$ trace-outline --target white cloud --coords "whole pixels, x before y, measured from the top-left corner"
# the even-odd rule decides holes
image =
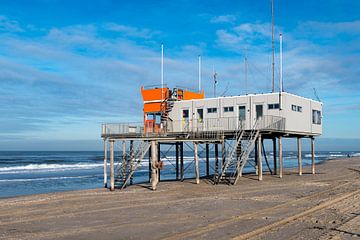
[[[212,18],[210,21],[212,23],[234,23],[236,20],[236,16],[232,15],[220,15],[222,16],[217,16]]]
[[[23,30],[18,22],[14,20],[8,19],[6,16],[0,15],[0,31],[9,32],[21,32],[25,31]]]
[[[115,23],[108,23],[104,25],[104,29],[110,31],[122,33],[124,36],[140,38],[148,39],[153,37],[154,35],[158,35],[159,33],[159,31],[153,31],[149,29],[145,28],[139,28],[123,25]]]
[[[358,35],[360,34],[360,20],[355,20],[357,21],[341,22],[327,22],[309,21],[301,23],[298,27],[298,31],[300,31],[308,35],[312,34],[315,36],[334,37],[339,34]]]

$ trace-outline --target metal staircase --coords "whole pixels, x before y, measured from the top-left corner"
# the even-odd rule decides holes
[[[250,154],[254,148],[255,142],[259,134],[259,130],[257,129],[255,124],[255,126],[250,132],[246,132],[243,130],[239,129],[234,140],[234,143],[230,149],[229,153],[228,153],[226,161],[221,173],[218,178],[216,182],[219,183],[236,184],[238,180],[242,173],[243,168],[247,162]]]
[[[149,150],[151,145],[150,142],[144,141],[142,141],[137,147],[130,155],[126,155],[123,160],[119,167],[117,169],[117,173],[115,177],[115,186],[122,189],[125,188],[132,178],[134,173],[141,164],[141,162],[145,155]]]

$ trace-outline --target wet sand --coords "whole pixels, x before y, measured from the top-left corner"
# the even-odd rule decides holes
[[[105,189],[101,189],[34,195],[0,200],[0,239],[227,239],[231,238],[240,239],[360,239],[360,157],[328,161],[317,166],[317,174],[312,176],[310,166],[303,167],[303,176],[298,176],[295,169],[286,169],[283,178],[265,173],[263,181],[259,182],[255,175],[248,175],[240,179],[236,186],[220,185],[215,186],[203,179],[198,186],[193,179],[182,182],[160,182],[157,191],[152,192],[147,184],[132,186],[122,191],[109,192]]]

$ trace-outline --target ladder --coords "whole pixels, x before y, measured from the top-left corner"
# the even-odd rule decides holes
[[[241,147],[241,139],[242,139],[245,132],[242,128],[242,124],[240,123],[235,135],[234,142],[234,143],[230,149],[227,156],[226,157],[226,162],[222,169],[222,171],[218,178],[216,182],[218,183],[223,181],[227,181],[229,184],[231,179],[229,178],[231,174],[234,170],[234,167],[236,167],[236,159],[235,155],[237,152],[240,145]]]
[[[132,178],[133,175],[137,169],[141,164],[142,160],[147,152],[149,151],[151,145],[150,142],[142,141],[137,147],[134,152],[129,155],[131,156],[126,156],[121,165],[118,169],[117,174],[115,178],[115,182],[118,187],[122,189],[124,189]]]

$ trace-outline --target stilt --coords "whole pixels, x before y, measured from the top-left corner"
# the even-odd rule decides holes
[[[180,173],[181,181],[184,181],[184,166],[183,151],[183,142],[181,142],[180,145]]]
[[[312,156],[312,174],[315,174],[315,139],[313,136],[311,139],[311,150],[312,154],[311,152]]]
[[[261,135],[259,135],[258,140],[258,160],[257,158],[258,166],[258,180],[261,181],[262,181],[263,178],[262,173],[262,156],[261,152],[262,146]]]
[[[104,138],[104,187],[107,188],[107,145],[106,138]]]
[[[150,146],[148,154],[148,173],[149,183],[151,183],[151,178],[152,170],[152,166],[151,168],[152,164],[151,160],[152,158],[152,150],[151,146]]]
[[[218,150],[218,145],[219,144],[215,143],[215,180],[218,179],[219,173],[219,165]]]
[[[160,163],[161,159],[161,145],[159,141],[157,144],[157,158],[158,156],[157,162]],[[158,180],[160,183],[160,170],[158,167]]]
[[[151,171],[152,169],[151,175],[151,179],[152,189],[155,191],[157,187],[158,179],[158,174],[157,157],[157,151],[158,149],[156,145],[156,141],[152,140],[151,143]]]
[[[113,191],[114,191],[115,185],[114,167],[114,142],[116,141],[112,140],[109,140],[110,144],[110,190]]]
[[[282,155],[283,157],[282,146],[282,138],[280,135],[278,139],[279,143],[279,177],[282,178],[283,176],[283,160]]]
[[[127,141],[123,140],[122,143],[122,170],[123,181],[125,182],[127,177],[126,175],[127,167],[126,151],[126,142]]]
[[[255,172],[257,176],[258,174],[258,141],[256,141],[255,144],[255,154],[254,152],[255,156],[254,155],[255,162]]]
[[[178,142],[175,143],[176,159],[176,180],[180,179],[179,178],[179,146]]]
[[[209,178],[209,174],[210,176],[209,171],[209,145],[207,142],[206,147],[206,174],[207,178]]]
[[[302,174],[302,161],[301,150],[302,152],[301,143],[301,138],[299,137],[297,138],[298,154],[298,173],[300,177]]]
[[[132,173],[134,169],[132,168],[134,168],[133,164],[134,160],[133,162],[134,158],[134,145],[133,147],[134,141],[132,140],[130,140],[130,146],[129,153],[131,157],[130,156],[131,160],[130,158],[131,163],[130,161],[131,167],[130,165],[131,171]],[[133,183],[133,176],[131,176],[130,181],[130,185],[134,184]]]
[[[225,163],[226,159],[225,148],[225,140],[223,136],[221,144],[222,150],[221,148],[222,154],[222,168],[224,168]]]
[[[199,167],[198,151],[198,143],[196,142],[194,142],[194,150],[195,164],[195,168],[196,180],[196,184],[199,184],[200,182]]]
[[[276,142],[276,138],[273,138],[273,159],[274,169],[273,174],[276,175],[277,175],[277,149]]]

